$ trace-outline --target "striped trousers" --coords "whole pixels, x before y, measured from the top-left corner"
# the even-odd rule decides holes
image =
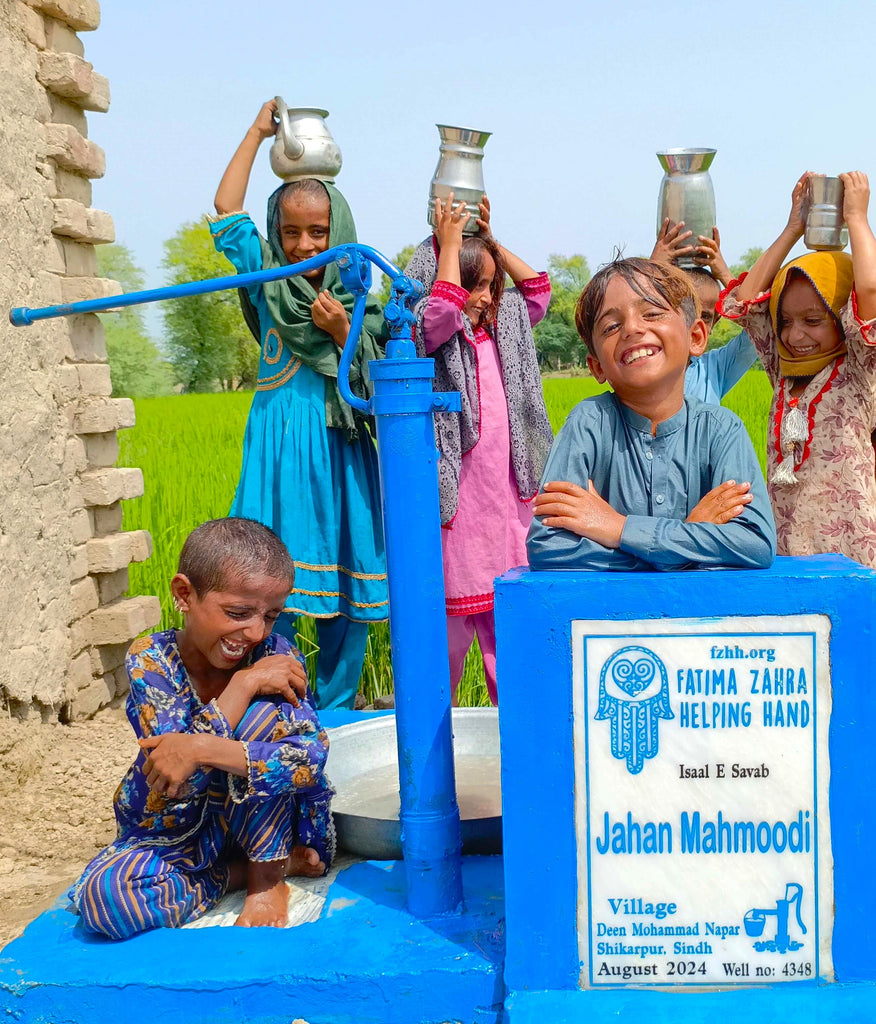
[[[70,893],[85,930],[119,940],[155,927],[178,926],[203,915],[221,899],[228,886],[227,852],[236,845],[249,861],[269,861],[285,859],[298,837],[298,800],[293,792],[271,797],[249,797],[236,804],[229,795],[223,772],[211,772],[211,784],[202,796],[204,808],[199,829],[180,840],[154,833],[120,839],[93,858]],[[244,741],[270,741],[278,720],[276,708],[265,701],[251,706],[235,731],[235,738]]]

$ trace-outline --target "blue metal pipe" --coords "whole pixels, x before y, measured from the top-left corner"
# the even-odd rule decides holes
[[[342,351],[338,369],[338,386],[344,400],[355,409],[365,415],[370,413],[369,404],[353,393],[349,385],[349,373],[363,325],[367,293],[371,283],[371,264],[354,252],[344,251],[337,259],[342,284],[354,295],[354,302],[347,342]]]
[[[339,386],[344,399],[373,413],[376,421],[389,588],[391,641],[399,757],[400,809],[408,907],[417,917],[426,918],[458,911],[462,905],[460,820],[455,787],[445,601],[440,535],[437,459],[433,420],[434,411],[460,411],[461,395],[433,393],[434,360],[417,358],[412,336],[413,316],[408,304],[423,291],[419,284],[397,274],[384,312],[391,332],[386,359],[368,363],[375,396],[366,405],[349,393],[347,374],[339,372]],[[357,297],[353,315],[365,298],[370,276],[359,253],[352,252],[348,261],[338,260],[343,283]],[[351,361],[358,336],[352,325],[341,366]]]
[[[417,917],[426,918],[458,911],[462,905],[460,818],[456,799],[443,573],[440,536],[437,461],[433,421],[434,411],[460,411],[461,395],[433,393],[434,360],[417,358],[412,336],[414,319],[409,305],[422,293],[422,285],[403,276],[393,264],[371,247],[356,243],[331,249],[307,261],[283,267],[40,309],[12,309],[9,320],[18,327],[52,317],[95,312],[285,279],[337,261],[343,284],[355,297],[349,334],[339,363],[338,386],[345,400],[362,413],[375,415],[385,529],[399,762],[402,838],[409,908]],[[392,277],[391,297],[383,312],[391,330],[385,359],[368,363],[375,394],[369,403],[354,395],[349,388],[349,372],[359,339],[371,277],[370,262]]]
[[[438,410],[460,410],[460,394],[433,394],[434,359],[389,358],[369,363],[375,393],[371,405],[376,419],[390,602],[390,623],[399,761],[401,833],[409,910],[421,919],[460,910],[462,903],[460,822],[455,790],[445,599],[440,538],[437,461],[432,412]]]
[[[40,320],[77,314],[105,312],[135,305],[232,289],[282,280],[321,268],[332,262],[348,259],[350,250],[356,250],[373,262],[389,277],[395,278],[400,275],[399,269],[372,247],[357,243],[332,248],[305,261],[266,270],[202,280],[124,294],[105,298],[38,308],[21,307],[10,309],[9,320],[15,326],[26,326]]]

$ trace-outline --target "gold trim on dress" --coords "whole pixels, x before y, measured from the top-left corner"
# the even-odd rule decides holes
[[[263,344],[263,356],[264,360],[267,365],[276,365],[281,359],[283,352],[283,347],[281,338],[278,330],[274,326],[266,332]],[[277,347],[275,356],[269,355],[269,341],[272,337],[276,338]]]
[[[287,606],[283,609],[284,613],[294,614],[300,616],[313,619],[325,619],[327,620],[338,617],[344,617],[351,621],[369,624],[387,621],[387,616],[375,619],[357,619],[343,611],[339,611],[330,613],[316,613],[308,611],[292,606]]]
[[[246,211],[236,211],[231,213],[215,216],[207,215],[208,222],[212,225],[233,217],[241,217],[239,216],[250,217]],[[226,225],[217,231],[211,233],[214,239],[219,237],[232,227],[236,225],[240,221],[236,221]]]
[[[342,598],[349,604],[354,607],[361,608],[378,608],[389,604],[388,599],[383,601],[367,603],[354,601],[350,596],[340,591],[317,591],[307,590],[300,588],[294,588],[289,594],[299,594],[307,596],[322,597],[335,597]]]
[[[291,365],[297,361],[291,355],[289,360],[280,371],[270,376],[266,376],[258,378],[258,382],[264,384],[270,384],[275,382],[285,375],[288,371]],[[301,361],[298,359],[299,366]]]
[[[302,569],[307,571],[324,572],[338,571],[352,578],[362,580],[382,580],[387,578],[387,573],[362,573],[351,570],[339,565],[316,565],[293,560],[293,563],[296,569]]]
[[[302,360],[292,359],[280,373],[272,377],[258,379],[256,391],[263,391],[275,389],[290,381],[302,366]]]

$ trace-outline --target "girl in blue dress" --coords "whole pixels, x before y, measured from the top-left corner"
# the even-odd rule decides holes
[[[352,707],[364,659],[369,623],[387,618],[388,599],[376,453],[365,421],[341,399],[336,385],[339,360],[347,335],[353,298],[343,287],[335,264],[286,280],[240,290],[247,323],[261,343],[259,377],[245,433],[241,475],[230,515],[256,519],[274,530],[288,546],[294,560],[296,580],[276,630],[294,638],[294,616],[305,615],[316,619],[319,649],[316,674],[316,697],[319,708]],[[261,142],[276,132],[274,101],[265,103],[231,160],[215,196],[216,217],[210,225],[215,245],[241,273],[303,261],[335,245],[357,241],[354,223],[345,198],[330,184],[311,178],[284,184],[268,200],[267,239],[261,237],[249,216],[242,211],[252,165]],[[381,357],[383,321],[378,304],[369,305],[350,381],[355,393],[366,396],[368,359]]]

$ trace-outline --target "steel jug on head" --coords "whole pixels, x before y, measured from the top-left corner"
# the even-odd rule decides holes
[[[696,245],[698,236],[712,237],[712,230],[716,223],[716,213],[714,191],[708,170],[716,154],[716,150],[709,148],[674,148],[656,153],[665,173],[661,183],[658,201],[657,231],[659,235],[664,220],[668,217],[672,223],[684,222],[685,229],[693,232],[686,244]],[[680,267],[695,267],[694,254],[690,253],[677,259]]]
[[[275,139],[270,152],[271,170],[286,182],[309,178],[314,178],[333,183],[341,168],[342,160],[340,151],[325,123],[329,111],[317,108],[289,108],[279,95],[275,99],[279,123]]]
[[[457,127],[437,124],[441,139],[439,161],[431,182],[428,215],[428,222],[432,228],[436,227],[434,204],[436,198],[446,200],[453,191],[456,203],[464,201],[469,215],[463,231],[464,235],[474,235],[478,233],[477,219],[480,215],[478,204],[482,201],[485,190],[482,165],[485,144],[492,133],[463,127]]]
[[[806,193],[806,214],[804,243],[807,248],[818,251],[842,250],[848,242],[848,233],[843,220],[843,204],[844,188],[840,178],[823,175],[812,175],[808,178]]]

